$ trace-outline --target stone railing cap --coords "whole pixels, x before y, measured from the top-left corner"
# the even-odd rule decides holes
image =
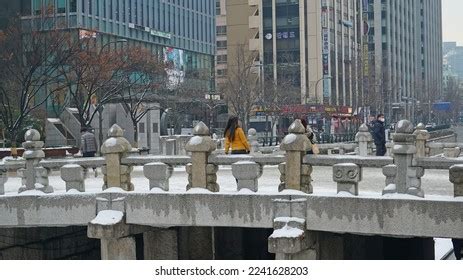
[[[30,129],[26,131],[24,139],[26,140],[24,141],[40,141],[41,136],[39,132],[35,129]]]
[[[301,120],[297,119],[291,125],[288,130],[289,133],[298,134],[302,134],[306,133],[306,129],[302,124]]]
[[[397,125],[396,133],[407,134],[411,134],[414,132],[414,128],[413,125],[410,121],[406,120],[402,120],[398,122]]]
[[[366,124],[362,124],[359,128],[359,132],[369,132],[368,126]]]
[[[124,132],[123,131],[121,127],[116,124],[115,124],[109,129],[108,133],[108,137],[123,137]]]
[[[193,135],[198,136],[205,136],[209,135],[209,129],[203,122],[200,122],[194,127],[193,131]]]

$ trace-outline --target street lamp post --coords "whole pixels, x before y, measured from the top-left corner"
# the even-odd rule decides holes
[[[315,85],[315,93],[316,103],[318,106],[318,87],[320,82],[324,80],[330,80],[334,77],[330,76],[324,76],[324,77],[318,80]],[[322,99],[323,101],[323,98]]]

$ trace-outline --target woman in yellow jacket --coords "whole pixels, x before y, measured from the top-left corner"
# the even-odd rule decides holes
[[[243,130],[239,125],[238,117],[234,116],[229,118],[224,134],[225,142],[225,153],[228,154],[230,149],[232,154],[248,154],[250,151],[250,146],[247,140]]]

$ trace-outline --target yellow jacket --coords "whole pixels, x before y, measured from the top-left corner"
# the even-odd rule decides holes
[[[250,146],[248,142],[244,133],[243,129],[239,127],[237,127],[235,131],[235,133],[233,141],[231,143],[228,136],[229,135],[228,131],[225,140],[225,153],[229,154],[228,153],[230,149],[230,147],[232,151],[243,150],[250,151]]]

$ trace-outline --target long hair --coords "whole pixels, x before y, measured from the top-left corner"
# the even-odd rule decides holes
[[[224,132],[224,137],[228,138],[231,141],[233,141],[235,134],[236,129],[238,126],[238,117],[234,116],[233,116],[229,118],[226,128]],[[227,135],[228,132],[228,137]]]

